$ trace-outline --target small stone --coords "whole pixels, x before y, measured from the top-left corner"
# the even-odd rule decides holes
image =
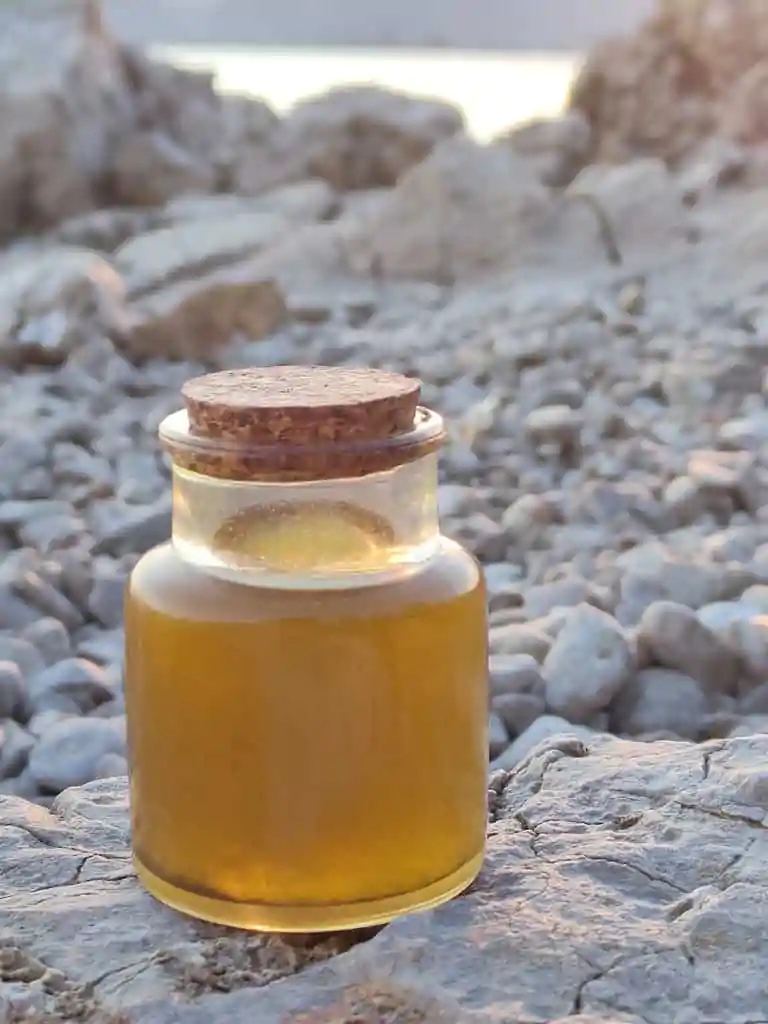
[[[101,759],[107,754],[125,755],[124,725],[120,719],[72,718],[59,722],[47,729],[33,749],[29,761],[29,770],[32,777],[43,792],[58,793],[69,787],[82,785],[95,779]]]
[[[0,636],[0,661],[9,661],[15,663],[19,668],[25,680],[28,680],[45,668],[45,663],[39,651],[26,638],[16,637]]]
[[[192,155],[166,135],[157,131],[141,131],[121,136],[114,154],[111,178],[117,202],[142,207],[158,206],[184,193],[205,193],[213,190],[216,183],[215,169],[198,157]]]
[[[674,669],[697,680],[707,692],[733,692],[741,673],[739,656],[703,624],[694,611],[684,606],[667,601],[653,603],[642,616],[638,633],[638,643],[649,651],[653,662],[665,668]]]
[[[119,777],[123,777],[128,775],[128,764],[126,758],[120,754],[112,753],[107,753],[102,756],[96,765],[94,779],[101,779]]]
[[[119,556],[126,553],[141,554],[171,538],[171,511],[167,503],[163,503],[160,508],[144,508],[130,511],[122,521],[118,522],[101,536],[94,549],[94,554],[108,554]]]
[[[52,665],[70,656],[72,652],[70,636],[64,624],[56,618],[41,618],[29,626],[22,632],[22,638],[34,645],[45,661],[46,666]]]
[[[531,655],[523,654],[510,655],[504,654],[491,654],[489,661],[489,667],[490,689],[493,696],[499,696],[503,694],[542,692],[544,685],[539,664]]]
[[[29,754],[35,743],[34,737],[20,725],[12,719],[8,719],[0,725],[0,778],[4,779],[14,777],[20,774],[26,766]]]
[[[72,719],[78,714],[56,710],[46,710],[33,715],[27,723],[27,728],[29,732],[33,737],[38,738],[42,737],[49,729],[60,722]]]
[[[749,618],[734,621],[727,630],[727,639],[730,647],[740,655],[746,669],[752,678],[760,683],[768,681],[768,615],[756,615]]]
[[[88,606],[93,618],[109,629],[119,627],[122,623],[123,617],[125,590],[125,574],[117,568],[108,571],[103,569],[95,573],[93,587],[89,596]]]
[[[543,662],[552,644],[551,638],[545,633],[528,624],[515,624],[491,627],[489,639],[491,651],[495,654],[506,654],[510,655],[521,654],[531,655],[538,663]]]
[[[567,405],[554,405],[536,409],[527,416],[525,422],[525,431],[535,445],[553,445],[563,448],[571,447],[577,444],[584,421],[582,412],[574,409]]]
[[[572,611],[556,639],[544,663],[543,672],[546,684],[546,699],[548,708],[573,722],[586,723],[597,713],[608,706],[628,679],[634,667],[634,658],[625,634],[619,625],[611,616],[587,604],[582,604]]]
[[[717,602],[706,605],[698,609],[697,616],[703,625],[718,636],[725,635],[732,623],[750,618],[759,613],[759,609],[744,603],[743,598],[736,602]]]
[[[510,770],[522,762],[541,742],[554,736],[565,735],[574,736],[586,743],[595,736],[594,731],[582,725],[574,725],[565,719],[551,715],[544,715],[536,720],[523,734],[518,737],[498,759],[491,764],[491,770]]]
[[[506,749],[509,744],[509,738],[505,724],[498,715],[492,713],[489,717],[488,736],[490,758],[493,760],[497,757]]]
[[[545,700],[536,692],[524,693],[508,693],[497,696],[492,699],[492,708],[505,725],[509,734],[514,737],[521,734],[538,718],[545,714]]]
[[[624,687],[614,702],[611,711],[611,724],[614,732],[632,735],[660,732],[670,732],[680,737],[692,740],[698,739],[701,722],[709,711],[709,701],[700,684],[696,679],[677,671],[651,668],[637,673]]]
[[[45,710],[57,710],[85,713],[110,699],[113,695],[105,682],[103,668],[82,658],[68,658],[49,667],[29,680],[28,689],[28,699],[33,713]]]
[[[20,575],[13,583],[13,587],[18,596],[32,606],[36,608],[45,615],[59,620],[70,631],[78,629],[85,621],[79,609],[54,587],[38,574],[32,571],[27,571]]]
[[[768,682],[765,682],[744,696],[739,705],[741,712],[746,715],[768,715]]]
[[[10,718],[17,714],[22,707],[25,693],[24,680],[21,670],[14,661],[0,661],[0,719]]]

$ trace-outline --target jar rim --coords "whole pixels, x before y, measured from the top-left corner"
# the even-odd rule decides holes
[[[313,480],[360,476],[395,468],[437,450],[445,439],[444,421],[440,414],[420,405],[414,417],[413,428],[408,432],[380,438],[357,441],[332,441],[299,445],[277,441],[271,444],[261,444],[201,435],[192,432],[188,412],[184,408],[165,417],[159,426],[158,432],[161,445],[179,466],[205,475],[234,480],[259,480],[276,477],[287,480]]]

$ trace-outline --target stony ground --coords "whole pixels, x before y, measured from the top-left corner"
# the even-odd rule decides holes
[[[0,257],[0,788],[45,803],[66,787],[126,772],[122,684],[122,590],[136,557],[170,534],[169,472],[154,435],[160,418],[178,406],[181,382],[210,368],[289,362],[382,365],[421,376],[426,402],[445,413],[452,433],[442,462],[440,500],[445,531],[466,543],[484,563],[490,592],[491,686],[490,754],[496,768],[513,768],[542,738],[562,732],[701,741],[768,730],[768,413],[765,402],[768,343],[768,162],[763,149],[714,136],[672,169],[651,155],[611,167],[590,162],[599,128],[577,111],[481,147],[461,134],[461,114],[444,105],[371,90],[342,90],[308,103],[280,122],[262,103],[217,97],[206,78],[153,65],[105,34],[93,4],[42,0],[30,7],[5,6],[0,66],[13,72],[26,45],[25,90],[7,83],[0,196],[7,244]],[[40,45],[55,38],[55,60],[41,67]],[[70,104],[62,125],[57,98],[64,92]]]
[[[467,895],[438,910],[395,922],[373,938],[358,936],[292,943],[229,931],[183,918],[152,900],[132,877],[128,849],[128,817],[125,780],[105,780],[61,795],[51,811],[9,797],[0,806],[0,834],[4,857],[0,891],[0,1020],[97,1024],[536,1024],[767,1024],[765,975],[768,863],[768,737],[762,735],[710,742],[699,747],[683,742],[640,743],[595,736],[586,746],[572,736],[549,739],[515,773],[501,772],[493,781],[495,796],[486,867]]]

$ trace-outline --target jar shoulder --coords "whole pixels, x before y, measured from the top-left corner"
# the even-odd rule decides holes
[[[375,585],[329,590],[300,590],[269,588],[226,581],[185,562],[168,542],[143,555],[130,574],[127,591],[128,610],[134,607],[150,610],[173,617],[217,621],[313,616],[331,617],[392,614],[412,605],[449,601],[473,593],[484,600],[484,586],[480,566],[472,555],[452,540],[441,538],[438,548],[430,558],[409,573]]]

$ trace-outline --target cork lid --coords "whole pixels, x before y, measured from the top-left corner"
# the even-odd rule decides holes
[[[264,444],[276,443],[305,444],[320,441],[370,441],[408,432],[412,429],[421,387],[419,380],[375,369],[290,366],[278,366],[219,372],[194,379],[183,385],[182,392],[193,434]]]
[[[392,468],[437,448],[444,437],[440,417],[419,408],[420,381],[406,376],[377,369],[312,366],[275,366],[220,372],[192,379],[181,388],[186,410],[162,424],[160,435],[177,464],[207,475],[239,480],[279,479],[284,480],[326,479],[343,476],[359,476]]]

